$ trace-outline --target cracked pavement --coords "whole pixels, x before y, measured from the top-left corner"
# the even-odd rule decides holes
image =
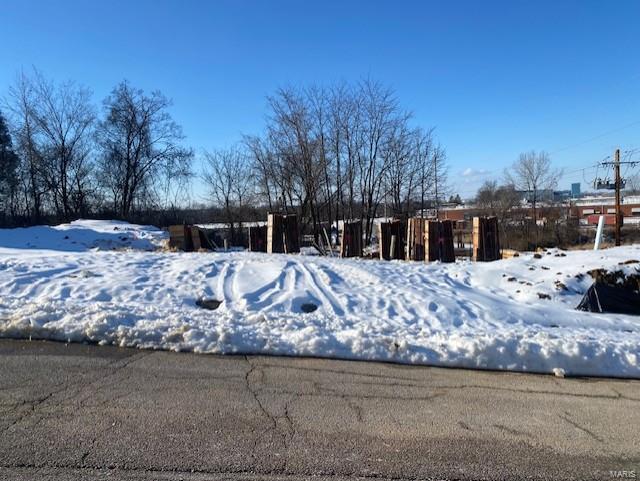
[[[34,341],[0,340],[0,479],[35,480],[63,479],[182,480],[235,479],[340,479],[353,478],[410,479],[614,479],[609,470],[640,472],[640,381],[596,379],[562,379],[546,376],[305,358],[201,355]]]

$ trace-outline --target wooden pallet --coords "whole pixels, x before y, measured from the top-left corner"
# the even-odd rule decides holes
[[[455,252],[453,238],[453,226],[452,221],[448,220],[442,221],[427,221],[425,224],[425,261],[429,262],[438,261],[450,263],[455,261]]]
[[[343,225],[340,249],[340,257],[361,257],[363,252],[362,231],[362,225],[360,221],[356,221],[354,222],[344,222]]]
[[[267,219],[267,253],[296,253],[300,251],[300,236],[298,226],[298,219],[296,214],[289,214],[269,213]]]
[[[378,226],[378,233],[379,251],[380,259],[384,260],[399,259],[403,260],[406,257],[405,250],[406,223],[400,220],[394,220],[390,222],[381,222]]]
[[[254,226],[249,228],[249,250],[253,252],[267,252],[267,226]]]
[[[498,224],[496,217],[473,217],[473,260],[484,262],[497,260],[501,259]]]
[[[185,225],[170,225],[169,228],[170,239],[169,240],[169,247],[172,248],[184,251],[193,251],[193,242],[192,237],[191,226]]]
[[[407,225],[407,238],[406,259],[414,261],[425,261],[425,228],[427,221],[423,218],[415,217],[417,218],[409,218]]]

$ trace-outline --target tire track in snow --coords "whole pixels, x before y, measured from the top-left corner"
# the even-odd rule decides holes
[[[232,308],[235,302],[235,294],[233,285],[236,274],[236,262],[232,260],[227,260],[221,270],[217,280],[217,287],[216,291],[218,295],[219,299],[228,310]]]
[[[314,264],[305,265],[304,263],[298,263],[297,265],[302,272],[307,282],[307,290],[312,290],[321,303],[326,303],[333,311],[338,316],[343,316],[345,312],[344,306],[333,293],[323,280],[320,279],[320,274],[318,271],[318,267]]]

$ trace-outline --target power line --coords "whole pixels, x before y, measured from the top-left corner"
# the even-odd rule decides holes
[[[577,147],[593,141],[609,135],[626,129],[635,125],[640,125],[640,120],[638,120],[617,128],[602,133],[581,142],[564,147],[553,151],[548,154],[550,155]]]

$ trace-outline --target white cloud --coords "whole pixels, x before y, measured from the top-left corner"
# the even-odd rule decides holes
[[[463,170],[461,175],[464,177],[475,177],[485,175],[491,172],[485,169],[476,169],[469,167],[464,170]]]

